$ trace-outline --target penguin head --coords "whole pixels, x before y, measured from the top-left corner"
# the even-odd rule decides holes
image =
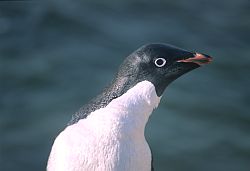
[[[130,55],[126,58],[120,66],[118,71],[112,82],[103,90],[103,92],[93,99],[87,104],[82,107],[72,118],[68,125],[73,124],[77,122],[81,119],[85,118],[92,112],[98,109],[103,108],[109,104],[113,100],[121,96],[131,89],[139,83],[145,81],[149,81],[154,85],[156,93],[158,97],[162,96],[163,92],[170,83],[182,75],[194,69],[199,67],[212,61],[212,59],[210,56],[198,53],[192,52],[176,47],[166,44],[149,44],[141,47],[135,51]]]
[[[127,90],[132,87],[138,83],[142,81],[150,81],[155,87],[156,92],[159,97],[161,96],[168,85],[173,81],[182,75],[205,64],[209,63],[212,59],[210,56],[198,53],[192,52],[176,47],[166,44],[149,44],[143,46],[137,50],[127,57],[121,65],[117,74],[115,80],[119,82],[123,82]]]

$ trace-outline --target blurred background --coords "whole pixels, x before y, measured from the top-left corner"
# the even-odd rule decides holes
[[[86,102],[101,91],[111,80],[119,65],[126,56],[144,44],[154,42],[162,42],[172,44],[190,50],[208,54],[214,57],[213,63],[193,71],[180,78],[170,85],[165,92],[160,106],[152,115],[146,129],[146,137],[153,150],[155,171],[181,171],[185,170],[196,171],[250,171],[250,92],[249,88],[250,56],[249,40],[250,36],[250,0],[212,0],[208,1],[198,0],[158,0],[154,1],[132,0],[109,0],[105,1],[91,0],[46,0],[42,2],[34,1],[0,1],[0,171],[40,171],[45,170],[47,159],[54,139],[65,126],[73,114]]]

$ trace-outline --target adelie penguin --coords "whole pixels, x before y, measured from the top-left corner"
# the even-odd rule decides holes
[[[58,136],[55,140],[49,158],[47,168],[48,171],[148,171],[153,170],[153,166],[151,150],[144,136],[145,127],[152,112],[158,105],[165,89],[170,83],[182,75],[209,62],[213,59],[210,56],[199,53],[191,52],[166,44],[148,44],[140,48],[127,57],[121,65],[116,75],[110,85],[100,94],[85,105],[76,113],[73,115],[72,119],[67,126]]]

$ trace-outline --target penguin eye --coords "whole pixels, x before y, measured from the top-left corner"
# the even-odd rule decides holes
[[[166,60],[163,58],[157,58],[154,63],[156,63],[154,64],[158,67],[162,67],[166,64]]]

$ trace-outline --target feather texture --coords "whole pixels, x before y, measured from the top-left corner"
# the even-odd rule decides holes
[[[105,107],[92,112],[85,119],[81,119],[76,123],[67,127],[55,140],[49,159],[47,169],[49,171],[80,171],[84,170],[91,171],[93,170],[98,171],[147,171],[151,170],[151,154],[150,149],[144,137],[144,130],[149,117],[153,110],[153,109],[157,107],[160,101],[160,97],[157,96],[154,85],[148,81],[143,81],[138,83],[121,96],[113,100]]]

